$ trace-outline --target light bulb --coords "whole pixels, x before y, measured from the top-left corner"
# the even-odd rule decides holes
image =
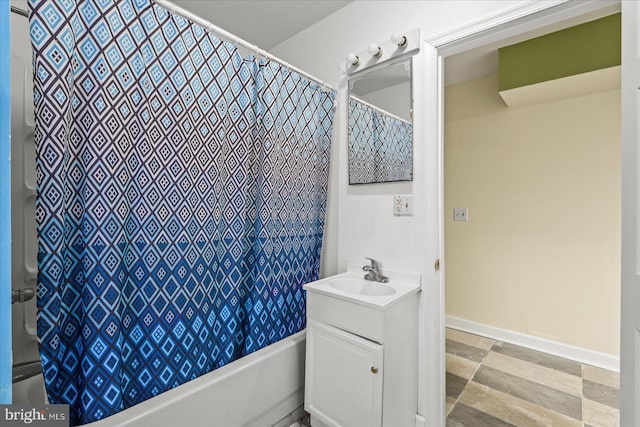
[[[355,66],[359,64],[360,61],[358,56],[352,52],[349,52],[346,57],[347,62],[351,65]]]
[[[407,38],[403,35],[400,33],[393,33],[391,36],[391,41],[397,45],[399,47],[404,47],[407,43]]]
[[[368,52],[373,56],[376,57],[380,57],[382,54],[382,50],[379,45],[378,45],[374,43],[370,44],[368,48]]]

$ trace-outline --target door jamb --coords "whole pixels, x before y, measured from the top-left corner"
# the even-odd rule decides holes
[[[427,38],[425,42],[434,47],[437,53],[438,79],[438,97],[424,103],[434,102],[438,118],[438,141],[439,165],[438,169],[440,190],[437,195],[428,198],[428,202],[435,202],[439,207],[439,217],[426,222],[438,224],[440,272],[437,279],[436,289],[422,291],[438,299],[439,312],[425,313],[422,318],[423,330],[428,330],[428,324],[441,325],[436,336],[429,340],[435,346],[429,350],[438,352],[437,359],[443,372],[430,371],[428,366],[420,366],[419,408],[423,410],[416,415],[416,427],[446,425],[445,374],[446,370],[445,357],[445,336],[444,281],[446,266],[444,255],[444,181],[443,177],[444,169],[444,61],[446,57],[572,18],[597,13],[615,13],[620,11],[620,0],[539,0],[524,3],[459,28]],[[434,359],[421,355],[421,363],[432,363]],[[435,260],[425,259],[425,265],[432,265]]]

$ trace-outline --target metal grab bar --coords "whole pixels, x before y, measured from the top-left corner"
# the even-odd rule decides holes
[[[12,289],[12,304],[17,303],[23,303],[32,299],[35,295],[35,288],[24,288],[22,289]]]
[[[28,379],[41,373],[42,371],[41,360],[36,360],[34,361],[24,362],[13,365],[12,374],[12,383],[14,383]]]

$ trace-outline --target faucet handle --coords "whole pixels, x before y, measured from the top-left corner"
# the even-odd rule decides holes
[[[378,263],[375,259],[367,257],[365,258],[371,262],[371,267],[375,269],[377,269],[379,268],[379,264]]]

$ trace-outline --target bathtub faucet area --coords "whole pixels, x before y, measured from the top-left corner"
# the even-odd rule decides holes
[[[12,298],[11,300],[12,304],[19,303],[23,303],[32,299],[33,299],[36,294],[34,288],[24,288],[22,289],[12,289]]]

